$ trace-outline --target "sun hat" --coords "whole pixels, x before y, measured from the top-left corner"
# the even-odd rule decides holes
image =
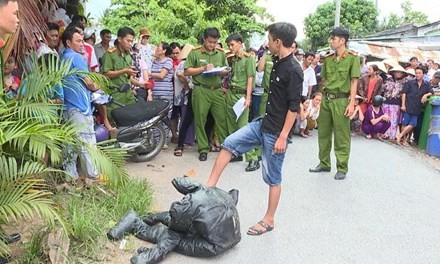
[[[93,33],[94,35],[96,31],[94,28],[90,27],[86,27],[84,30],[84,39],[88,39],[92,37]]]
[[[144,36],[150,36],[150,33],[148,29],[146,28],[144,28],[139,31],[140,38],[142,38]]]
[[[190,44],[185,44],[181,51],[180,52],[178,56],[178,60],[186,59],[191,50],[195,49],[194,48],[194,46]]]
[[[402,66],[398,65],[389,70],[390,74],[392,72],[401,72],[407,74],[408,74]]]
[[[386,73],[387,71],[387,70],[384,63],[381,61],[371,61],[373,62],[368,62],[367,65],[369,66],[373,65],[377,65],[379,69],[380,71],[381,69],[381,71]]]
[[[412,68],[410,68],[406,70],[406,73],[410,75],[415,76],[415,70]]]
[[[386,59],[382,61],[383,63],[388,65],[392,67],[393,68],[398,67],[396,66],[400,66],[400,65],[397,59],[395,58],[389,58],[391,59]]]

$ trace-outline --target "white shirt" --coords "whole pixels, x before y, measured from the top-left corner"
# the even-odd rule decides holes
[[[304,75],[303,87],[302,96],[307,96],[308,94],[308,92],[309,86],[313,86],[317,84],[316,78],[314,70],[310,65],[306,70],[303,71]]]
[[[52,54],[58,57],[59,55],[55,49],[51,49],[47,44],[42,42],[37,50],[37,56],[39,59],[42,55],[47,54]]]
[[[98,43],[93,46],[95,51],[96,59],[99,63],[100,61],[100,59],[103,57],[104,53],[108,50],[103,47],[101,42],[99,43]],[[114,47],[110,44],[109,47],[110,48]],[[101,66],[102,66],[101,63],[98,64]]]
[[[309,113],[309,117],[313,120],[317,120],[318,116],[319,118],[320,107],[314,107],[312,102],[311,100],[308,108],[310,115]],[[315,112],[316,110],[316,114]]]
[[[175,69],[174,74],[174,105],[180,105],[182,101],[183,98],[185,106],[187,103],[186,99],[186,95],[184,99],[182,96],[183,84],[176,74],[180,73],[184,73],[184,68],[185,60],[182,60]],[[193,87],[192,79],[190,76],[186,76],[188,83],[189,88],[192,89]]]

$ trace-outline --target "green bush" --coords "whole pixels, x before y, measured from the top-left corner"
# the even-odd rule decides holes
[[[152,201],[152,190],[150,184],[145,180],[129,180],[126,185],[116,190],[111,191],[98,186],[68,194],[57,195],[56,200],[65,208],[64,215],[66,225],[71,231],[71,247],[69,256],[92,258],[96,257],[102,247],[100,246],[107,241],[106,233],[128,210],[133,209],[141,215],[147,215]]]

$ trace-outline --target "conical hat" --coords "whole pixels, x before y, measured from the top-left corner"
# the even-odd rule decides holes
[[[381,61],[371,61],[373,62],[368,62],[367,65],[370,66],[374,64],[378,66],[379,70],[380,70],[386,73],[387,71],[387,70],[384,63]]]
[[[186,59],[191,50],[195,49],[194,48],[194,46],[190,44],[185,44],[183,48],[179,54],[178,58],[179,60]]]
[[[406,74],[407,73],[411,75],[415,76],[415,70],[412,68],[410,68],[406,70]]]
[[[407,74],[407,70],[406,72],[405,70],[402,66],[398,65],[389,70],[390,74],[392,72],[402,72],[406,74]]]
[[[399,64],[398,60],[395,58],[389,58],[391,59],[386,59],[382,61],[385,64],[389,65],[393,68],[397,67]]]

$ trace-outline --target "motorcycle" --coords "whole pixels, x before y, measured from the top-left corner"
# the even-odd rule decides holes
[[[111,114],[116,124],[118,131],[116,138],[118,146],[126,151],[134,162],[143,162],[151,160],[160,153],[165,143],[166,137],[165,130],[161,121],[167,119],[167,115],[171,108],[173,103],[168,100],[157,100],[149,102],[143,101],[139,101],[133,104],[128,105],[124,105],[114,100],[112,96],[103,93],[99,90],[92,93],[92,103],[97,104],[109,105],[113,103],[121,107],[112,110]],[[126,92],[130,88],[130,84],[123,84],[118,89],[119,92]],[[108,135],[103,137],[99,138],[100,131],[95,130],[97,137],[97,143],[103,139],[108,139]],[[99,129],[105,129],[103,126]]]

